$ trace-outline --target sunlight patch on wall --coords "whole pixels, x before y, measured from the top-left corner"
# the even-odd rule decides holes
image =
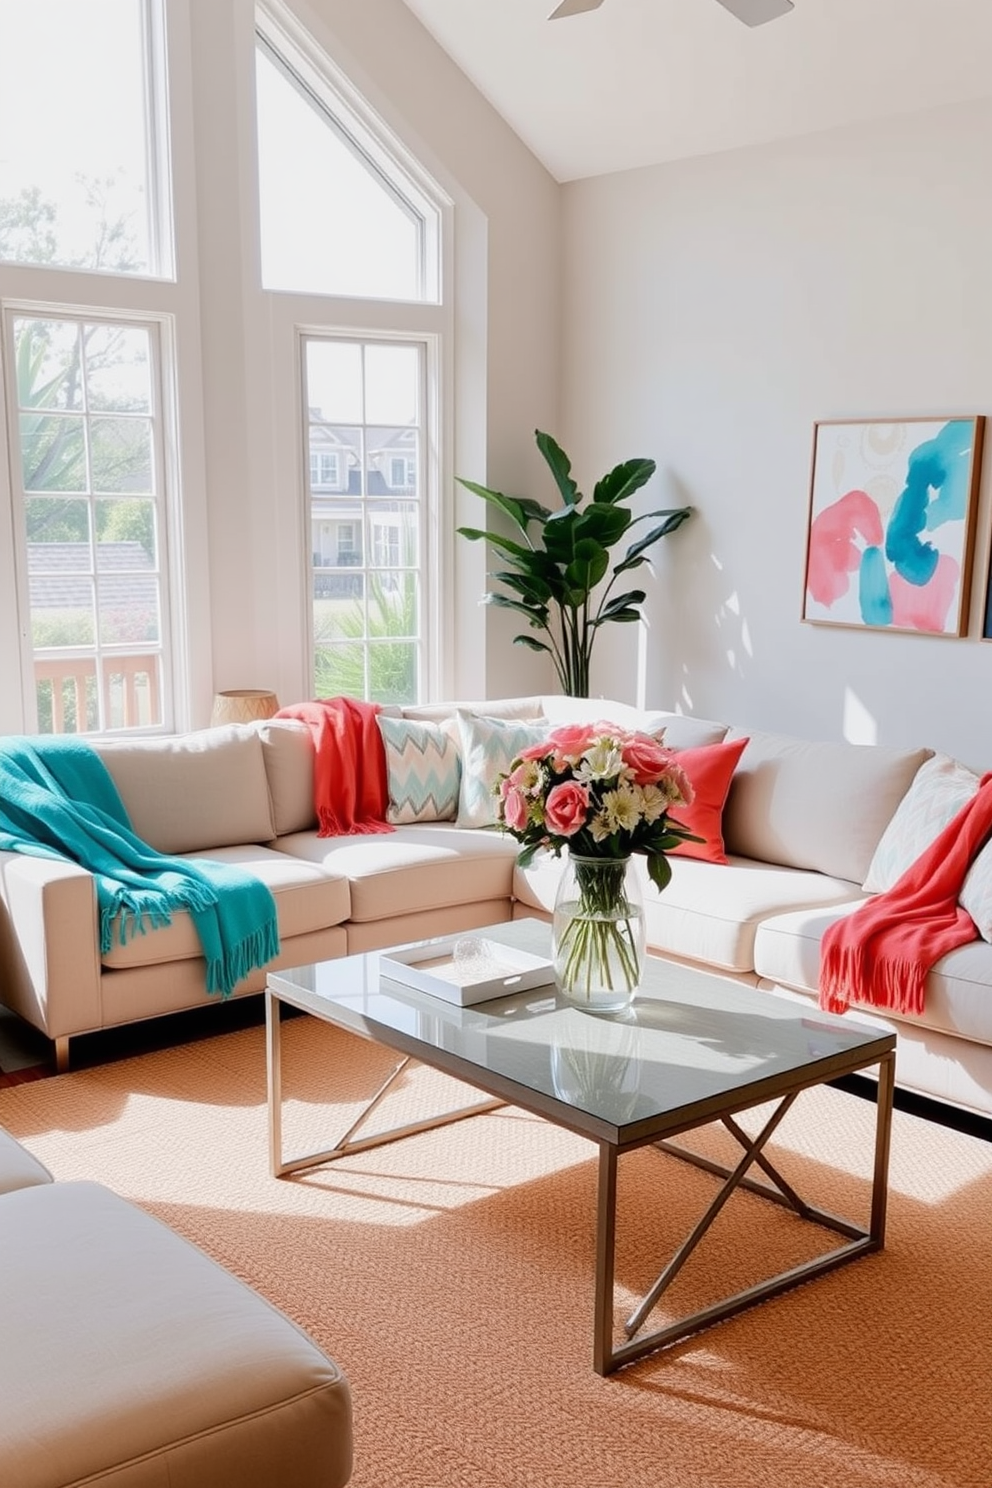
[[[878,725],[876,719],[850,686],[845,688],[843,711],[843,737],[847,742],[859,744],[878,744]]]

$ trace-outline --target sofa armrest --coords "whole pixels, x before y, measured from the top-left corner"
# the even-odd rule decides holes
[[[0,1001],[52,1039],[97,1029],[102,1025],[97,900],[94,879],[89,872],[68,860],[50,859],[0,851]]]

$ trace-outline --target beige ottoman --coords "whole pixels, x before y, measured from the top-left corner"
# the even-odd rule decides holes
[[[96,1183],[46,1183],[47,1172],[28,1158],[27,1186],[0,1193],[0,1475],[13,1488],[54,1488],[105,1482],[127,1488],[342,1488],[352,1472],[351,1394],[342,1372],[282,1313],[170,1229]],[[9,1149],[0,1151],[0,1176],[13,1160]]]

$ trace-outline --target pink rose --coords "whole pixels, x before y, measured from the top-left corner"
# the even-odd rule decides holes
[[[635,733],[630,735],[624,744],[622,754],[624,765],[631,770],[635,783],[642,786],[657,783],[672,763],[672,754],[653,737],[643,733]]]
[[[567,766],[576,764],[586,749],[592,745],[598,735],[594,726],[583,724],[571,724],[557,728],[549,735],[549,741],[554,753],[554,769],[559,773]]]
[[[506,824],[512,831],[521,831],[526,828],[528,817],[528,801],[521,791],[511,786],[507,790],[505,782],[502,793],[503,803],[503,813]]]
[[[684,769],[676,763],[670,762],[659,785],[665,791],[672,805],[691,806],[695,798],[695,791]]]
[[[548,795],[545,805],[545,822],[551,832],[564,837],[570,837],[583,828],[586,822],[589,804],[588,790],[574,781],[564,781],[555,786]]]
[[[546,741],[541,743],[532,745],[522,749],[517,757],[520,761],[534,761],[543,759],[550,751],[551,745]]]

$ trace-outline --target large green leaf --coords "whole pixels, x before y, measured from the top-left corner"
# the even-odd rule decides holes
[[[498,491],[460,477],[455,478],[467,489],[506,514],[526,537],[528,522],[535,519],[544,520],[546,513],[544,508],[539,507],[538,503],[525,499],[510,497]]]
[[[552,648],[546,643],[525,634],[521,634],[514,637],[514,644],[519,644],[535,651],[542,651],[552,654]]]
[[[570,477],[571,461],[551,435],[535,429],[535,437],[537,444],[551,471],[566,506],[571,507],[577,504],[581,497],[576,484]]]
[[[626,500],[646,483],[654,473],[656,468],[655,461],[648,459],[632,459],[618,465],[599,481],[594,488],[593,503],[613,505]]]
[[[592,538],[607,548],[612,547],[623,535],[631,524],[632,518],[628,508],[603,505],[589,505],[581,512],[575,526],[575,539]]]
[[[496,571],[491,573],[490,577],[502,583],[525,598],[539,604],[546,603],[552,596],[552,587],[538,575]]]
[[[686,507],[681,509],[653,512],[635,520],[640,521],[650,518],[665,517],[664,521],[629,547],[622,562],[616,566],[615,572],[620,573],[639,565],[645,561],[644,554],[655,543],[675,530],[691,515],[691,507]]]
[[[672,870],[668,858],[663,854],[652,854],[647,856],[647,868],[650,879],[660,891],[664,890],[670,882],[672,875]]]
[[[498,608],[510,609],[525,616],[534,628],[547,628],[549,613],[546,608],[537,607],[522,600],[515,599],[496,591],[491,591],[485,595],[485,603]]]
[[[490,543],[504,555],[505,559],[524,571],[532,571],[534,567],[535,552],[499,534],[471,528],[458,528],[459,534],[473,541],[485,541]]]
[[[594,622],[597,625],[617,617],[620,612],[631,607],[643,604],[646,598],[646,591],[634,590],[614,598],[600,610]]]
[[[609,559],[607,551],[602,545],[589,537],[576,542],[572,561],[568,565],[565,572],[566,580],[573,592],[580,596],[577,601],[580,605],[605,575],[609,566]]]

